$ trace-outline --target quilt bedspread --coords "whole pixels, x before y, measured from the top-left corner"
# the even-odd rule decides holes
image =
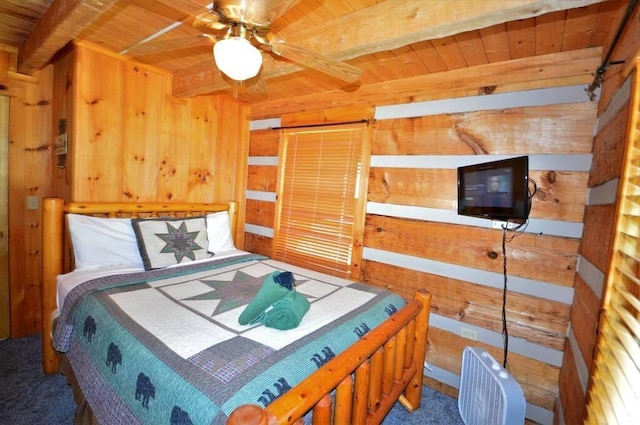
[[[238,257],[175,268],[96,279],[86,283],[70,292],[62,309],[54,335],[54,345],[60,351],[66,352],[86,398],[101,423],[203,424],[223,423],[237,406],[249,403],[265,406],[360,338],[403,306],[406,301],[393,293],[278,262],[264,257],[248,254]],[[238,323],[238,316],[254,296],[267,276],[277,270],[293,272],[297,291],[310,301],[311,307],[297,328],[283,331],[259,325],[243,326]]]

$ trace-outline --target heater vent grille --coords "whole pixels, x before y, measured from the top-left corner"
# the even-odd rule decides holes
[[[486,350],[475,347],[466,347],[463,352],[460,387],[458,401],[459,411],[465,425],[512,425],[524,423],[526,405],[523,392],[520,386],[514,378],[500,366]]]

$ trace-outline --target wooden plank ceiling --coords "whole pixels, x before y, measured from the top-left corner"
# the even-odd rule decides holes
[[[307,69],[281,59],[269,52],[263,52],[263,65],[260,77],[239,85],[223,77],[212,61],[212,41],[189,47],[184,40],[202,40],[200,31],[191,25],[194,16],[205,10],[211,0],[3,0],[0,4],[0,48],[17,52],[15,66],[19,72],[30,73],[46,65],[56,51],[73,39],[90,42],[103,48],[174,73],[174,94],[182,97],[224,90],[248,102],[259,102],[337,90],[355,90],[358,86],[547,54],[602,46],[606,52],[630,2],[626,0],[301,0],[283,0],[294,4],[271,24],[271,30],[283,36],[287,42],[345,62],[362,70],[361,80],[349,86],[316,70]],[[175,43],[175,47],[163,52],[148,54],[134,54],[152,36],[155,42]]]

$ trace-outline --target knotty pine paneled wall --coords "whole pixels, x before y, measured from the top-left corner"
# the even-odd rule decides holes
[[[46,196],[61,196],[68,200],[87,202],[95,201],[220,202],[235,200],[240,202],[238,233],[243,234],[249,131],[248,107],[227,96],[202,96],[191,99],[179,99],[171,96],[171,77],[162,71],[133,63],[89,44],[71,46],[56,57],[53,64],[29,78],[11,71],[15,66],[15,53],[0,51],[0,95],[11,96],[10,112],[9,181],[11,335],[18,338],[41,330],[41,309],[40,210],[27,210],[26,196],[36,196],[40,204]],[[53,144],[60,120],[66,120],[70,151],[63,159],[54,155]]]
[[[70,99],[62,109],[64,116],[57,116],[56,120],[66,118],[70,123],[70,138],[65,179],[69,182],[69,199],[76,201],[225,202],[231,200],[244,201],[248,147],[248,107],[227,96],[199,96],[192,99],[181,99],[171,96],[171,76],[165,72],[126,61],[121,58],[90,45],[83,44],[77,46],[56,64],[62,70],[57,76],[56,86],[61,99]]]
[[[587,398],[589,380],[599,323],[602,300],[605,296],[618,199],[618,189],[624,159],[630,100],[633,95],[628,77],[630,68],[634,66],[640,49],[638,41],[640,34],[640,12],[636,9],[611,56],[625,63],[609,67],[605,74],[598,105],[598,115],[593,148],[593,159],[588,182],[588,195],[585,208],[584,231],[579,252],[578,267],[574,284],[575,294],[572,306],[569,334],[565,343],[564,356],[560,377],[560,395],[557,410],[557,424],[575,424],[583,422],[585,402]]]
[[[582,232],[597,104],[588,100],[583,86],[569,86],[484,96],[376,107],[367,207],[362,280],[374,285],[387,287],[408,297],[418,288],[426,288],[434,294],[427,360],[430,365],[425,373],[431,386],[450,389],[458,387],[462,349],[467,345],[483,346],[502,364],[503,348],[501,313],[503,279],[502,230],[492,229],[491,221],[457,216],[456,171],[458,166],[518,155],[530,155],[530,175],[538,186],[527,231],[506,244],[508,279],[507,317],[510,335],[508,360],[512,372],[523,387],[528,405],[527,418],[540,423],[552,423],[558,391],[558,382],[570,317],[574,281]],[[278,158],[278,132],[267,128],[279,125],[279,118],[252,122],[247,200],[245,248],[270,255]],[[478,342],[460,336],[461,327],[477,332]]]
[[[39,332],[41,328],[40,288],[41,284],[40,264],[41,216],[39,209],[27,209],[27,197],[32,196],[40,200],[51,193],[52,151],[51,125],[52,107],[52,88],[53,71],[52,67],[47,67],[31,76],[25,76],[15,72],[15,52],[0,50],[0,95],[10,97],[9,122],[8,172],[9,194],[9,276],[10,332],[13,338]]]

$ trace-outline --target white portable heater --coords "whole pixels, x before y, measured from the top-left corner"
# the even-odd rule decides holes
[[[465,425],[515,425],[524,423],[526,406],[523,391],[518,383],[508,372],[504,370],[486,350],[476,347],[465,347],[462,358],[461,378],[459,391],[458,406],[460,414]]]

